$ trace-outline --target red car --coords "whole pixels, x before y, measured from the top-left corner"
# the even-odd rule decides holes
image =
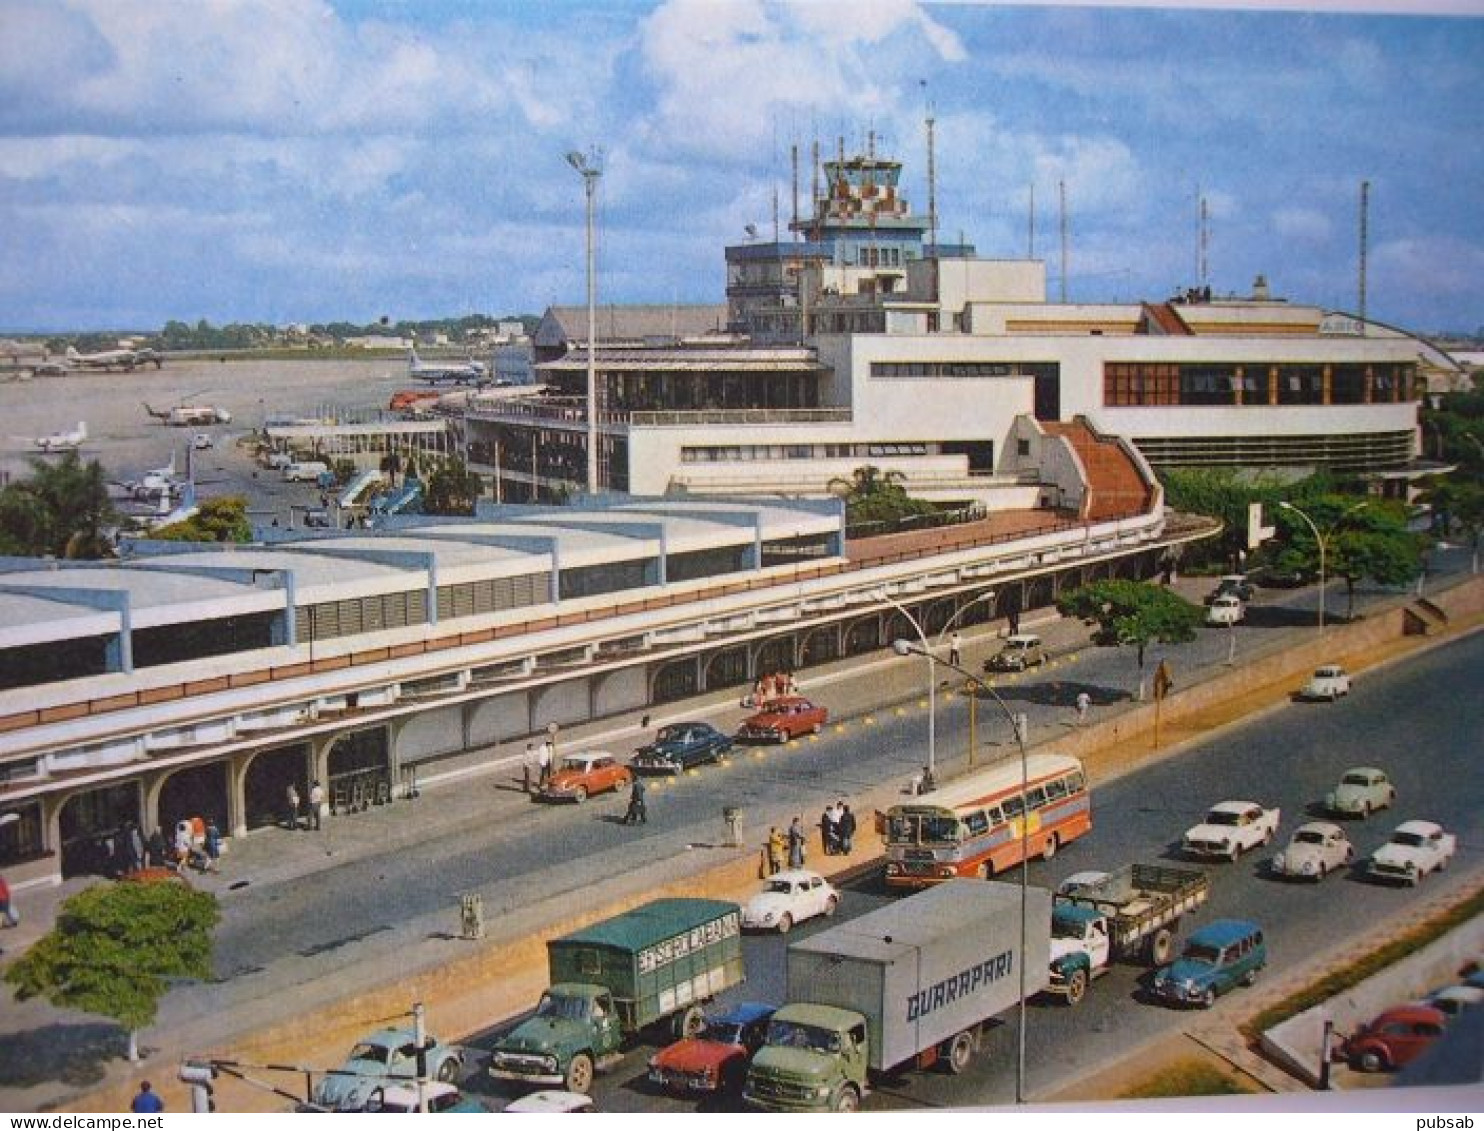
[[[1340,1050],[1344,1059],[1357,1069],[1370,1072],[1389,1070],[1406,1065],[1416,1058],[1441,1036],[1446,1026],[1447,1018],[1439,1009],[1419,1004],[1409,1004],[1391,1008],[1383,1012],[1344,1041]]]
[[[799,696],[787,696],[769,701],[760,711],[744,721],[738,733],[740,740],[783,742],[807,733],[820,733],[828,718],[828,711]]]
[[[764,1042],[769,1020],[775,1011],[775,1007],[754,1003],[741,1003],[718,1016],[708,1019],[705,1027],[698,1036],[681,1040],[658,1052],[649,1060],[648,1073],[650,1081],[668,1091],[679,1094],[739,1091],[752,1056]]]
[[[564,756],[537,795],[547,800],[570,800],[581,804],[591,795],[611,790],[615,791],[626,788],[632,783],[633,773],[619,762],[613,754],[601,751],[588,751]]]

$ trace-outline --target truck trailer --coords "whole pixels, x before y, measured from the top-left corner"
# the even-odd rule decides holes
[[[617,1062],[628,1039],[647,1028],[670,1020],[673,1036],[693,1036],[704,1024],[703,1004],[744,980],[739,906],[732,902],[691,898],[660,899],[547,943],[550,983],[533,1015],[502,1037],[494,1047],[488,1070],[497,1079],[561,1087],[571,1092],[588,1092],[595,1069]]]
[[[974,1057],[987,1024],[1004,1010],[1046,987],[1049,945],[1050,894],[1042,889],[956,878],[789,946],[787,958],[787,1004],[772,1016],[764,1046],[756,1053],[744,1084],[744,1099],[753,1106],[768,1111],[851,1111],[868,1095],[870,1078],[905,1066],[927,1067],[941,1060],[952,1073],[964,1072]],[[1023,896],[1025,952],[1021,953]]]

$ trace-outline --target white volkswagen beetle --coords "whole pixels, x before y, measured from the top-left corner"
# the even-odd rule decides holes
[[[769,877],[763,890],[752,897],[742,909],[741,923],[744,929],[761,930],[776,930],[779,934],[787,933],[796,923],[818,916],[832,916],[838,907],[839,893],[831,884],[816,873],[801,868],[779,872]]]
[[[1326,700],[1332,702],[1349,694],[1351,682],[1348,674],[1344,668],[1336,664],[1326,664],[1317,668],[1309,680],[1300,691],[1300,697],[1309,700]]]
[[[1354,857],[1354,849],[1344,830],[1331,822],[1311,822],[1300,826],[1294,832],[1287,846],[1272,858],[1271,867],[1274,874],[1291,878],[1320,881],[1329,873],[1347,866]]]

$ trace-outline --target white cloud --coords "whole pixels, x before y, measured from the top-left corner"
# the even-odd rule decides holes
[[[1333,235],[1333,226],[1329,216],[1315,209],[1298,207],[1285,207],[1275,211],[1272,217],[1273,231],[1285,238],[1313,245],[1327,243]]]

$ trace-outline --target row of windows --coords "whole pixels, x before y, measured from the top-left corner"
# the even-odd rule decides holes
[[[1416,378],[1416,367],[1410,364],[1270,365],[1266,364],[1111,362],[1104,366],[1104,405],[1112,406],[1208,405],[1251,406],[1394,403],[1410,399]]]
[[[872,362],[870,370],[872,379],[929,378],[976,379],[1032,374],[1042,366],[1020,362],[994,361],[905,361],[901,362]]]
[[[399,592],[317,604],[299,610],[296,623],[296,641],[301,643],[427,623],[427,604],[425,591],[418,590]]]
[[[439,620],[492,613],[546,602],[549,598],[548,574],[535,573],[520,576],[490,579],[457,585],[439,586],[437,592]]]
[[[901,443],[786,445],[726,445],[688,446],[681,449],[682,463],[748,462],[790,460],[843,459],[892,456],[923,456],[929,454],[930,445],[925,442],[899,442]]]
[[[1020,795],[1008,797],[999,805],[962,814],[961,819],[968,836],[979,836],[1021,816],[1024,810],[1035,811],[1085,791],[1085,780],[1081,770],[1074,770],[1064,776],[1030,788],[1026,794],[1024,807]]]

